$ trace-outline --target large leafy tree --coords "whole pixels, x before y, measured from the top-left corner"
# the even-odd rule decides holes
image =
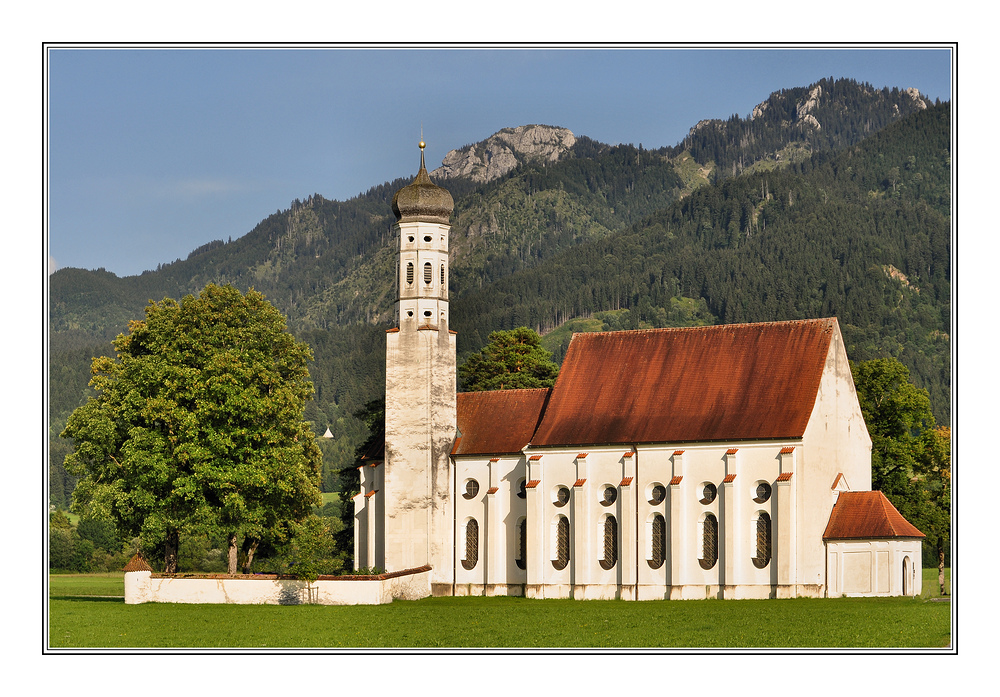
[[[943,564],[949,546],[951,493],[950,428],[936,427],[927,391],[913,385],[907,368],[894,358],[881,358],[851,364],[859,401],[872,441],[872,486],[885,494],[902,514],[927,536],[926,561]]]
[[[113,340],[116,356],[93,359],[91,384],[98,394],[71,414],[62,436],[73,440],[73,451],[66,457],[66,469],[81,478],[73,494],[73,509],[112,520],[121,534],[141,537],[144,543],[165,546],[164,570],[176,572],[179,535],[209,532],[225,534],[229,544],[229,573],[236,572],[238,541],[241,536],[250,561],[260,540],[280,545],[320,501],[318,486],[321,454],[302,411],[313,390],[306,367],[312,352],[288,332],[283,315],[258,292],[241,293],[233,287],[209,285],[197,296],[148,304],[144,320],[130,322],[128,332]]]
[[[526,327],[490,333],[487,345],[479,352],[471,355],[458,371],[464,391],[476,391],[549,387],[553,385],[558,373],[558,367],[551,359],[551,353],[542,347],[539,335],[533,330]]]

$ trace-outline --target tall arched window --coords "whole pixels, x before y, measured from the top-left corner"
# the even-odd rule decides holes
[[[649,543],[650,545],[650,556],[648,562],[650,568],[657,569],[661,567],[665,561],[666,541],[666,525],[664,517],[657,513],[652,519]]]
[[[568,517],[563,516],[558,516],[555,528],[555,558],[551,561],[556,570],[562,570],[567,566],[570,558],[570,529]]]
[[[713,514],[707,514],[700,524],[702,535],[702,547],[699,562],[703,569],[710,569],[714,567],[718,558],[718,522]]]
[[[442,264],[440,270],[440,280],[442,288],[444,288],[446,281],[445,268],[446,268],[444,264]]]
[[[616,518],[612,515],[608,515],[604,518],[603,525],[603,557],[600,561],[600,565],[603,569],[608,570],[614,567],[617,562],[618,556],[618,527]]]
[[[771,557],[771,520],[769,515],[762,511],[758,513],[756,521],[756,555],[752,560],[755,567],[761,569],[767,566]]]
[[[478,561],[479,539],[479,530],[478,523],[474,518],[470,518],[466,524],[466,534],[465,557],[462,561],[463,567],[468,570],[474,569]]]
[[[406,284],[412,284],[414,280],[414,266],[412,262],[408,262],[406,268]]]
[[[518,546],[515,557],[515,564],[520,569],[526,569],[527,549],[527,524],[525,518],[521,518],[517,524],[517,534]]]
[[[430,262],[426,262],[424,265],[424,280],[425,284],[429,285],[432,281],[432,266]]]

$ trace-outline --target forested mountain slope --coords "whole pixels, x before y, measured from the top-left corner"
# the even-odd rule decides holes
[[[842,79],[775,93],[748,118],[702,124],[677,148],[648,149],[604,145],[581,135],[556,159],[523,157],[505,174],[482,184],[460,176],[443,182],[453,195],[451,293],[462,356],[483,346],[490,331],[524,324],[546,332],[569,320],[601,313],[598,329],[839,315],[854,359],[896,354],[932,392],[938,421],[947,422],[949,129],[947,105],[931,108],[907,91],[877,90]],[[73,485],[60,467],[66,444],[57,437],[67,416],[86,396],[90,356],[110,352],[109,340],[142,314],[146,301],[198,292],[208,281],[261,290],[289,319],[289,327],[315,349],[311,372],[318,394],[306,413],[319,434],[330,428],[335,438],[323,441],[327,485],[337,467],[349,463],[365,428],[351,413],[382,392],[384,331],[391,320],[395,246],[390,234],[392,196],[410,177],[376,186],[347,202],[332,201],[315,194],[271,215],[238,240],[210,242],[182,259],[135,277],[120,278],[103,270],[62,269],[50,277],[50,399],[52,500],[63,505]],[[821,138],[806,117],[811,115],[825,132]],[[710,143],[720,161],[706,159]],[[877,133],[889,121],[899,125]]]

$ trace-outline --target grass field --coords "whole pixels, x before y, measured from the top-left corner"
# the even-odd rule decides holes
[[[547,600],[515,598],[430,598],[381,606],[287,606],[124,604],[122,574],[50,576],[49,641],[50,648],[398,648],[634,648],[940,648],[950,645],[951,603],[931,601],[937,595],[936,570],[924,570],[924,597],[906,598],[646,602]]]

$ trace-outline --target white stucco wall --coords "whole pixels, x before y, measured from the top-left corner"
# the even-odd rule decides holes
[[[848,360],[838,326],[832,338],[817,396],[803,440],[803,445],[795,476],[796,480],[798,518],[797,582],[805,586],[824,585],[826,576],[825,552],[821,540],[836,498],[832,486],[841,472],[854,492],[871,490],[871,440],[857,398]]]
[[[431,592],[429,569],[387,577],[361,580],[348,578],[335,580],[319,579],[313,582],[285,579],[181,577],[155,575],[148,571],[125,573],[125,604],[137,604],[149,602],[205,604],[311,604],[334,605],[385,604],[395,599],[414,600],[429,596]]]
[[[887,540],[859,540],[831,541],[826,544],[826,560],[828,584],[827,597],[838,597],[919,595],[922,591],[921,541],[914,539],[891,539]]]

